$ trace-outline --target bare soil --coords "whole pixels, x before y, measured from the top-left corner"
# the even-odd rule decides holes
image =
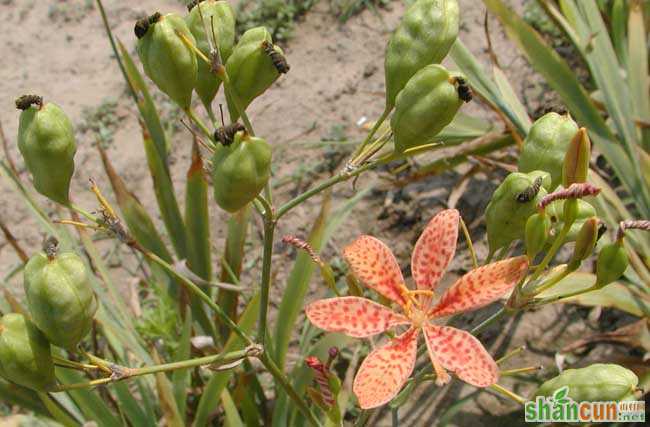
[[[388,36],[404,10],[403,2],[396,1],[377,15],[367,10],[341,26],[320,4],[299,23],[286,51],[292,70],[249,109],[257,133],[264,136],[276,147],[277,168],[274,175],[285,183],[275,193],[277,204],[329,175],[327,164],[337,155],[323,156],[322,151],[298,146],[298,142],[340,138],[358,141],[365,132],[356,124],[363,117],[373,121],[383,110],[383,53]],[[15,143],[18,114],[12,100],[25,93],[37,93],[62,106],[77,125],[83,123],[83,111],[110,101],[117,102],[113,114],[118,123],[107,151],[118,172],[154,217],[159,218],[143,152],[137,115],[105,36],[98,11],[83,0],[41,2],[33,0],[1,0],[0,5],[0,57],[4,58],[0,71],[0,119],[9,140],[11,156],[22,166]],[[450,193],[466,169],[457,170],[398,189],[381,179],[385,172],[368,174],[358,181],[357,190],[372,184],[375,189],[361,202],[324,251],[328,260],[338,256],[340,248],[361,233],[376,235],[390,245],[406,271],[412,245],[427,221],[449,202]],[[507,366],[543,365],[552,373],[557,350],[597,327],[586,320],[587,310],[563,306],[546,308],[499,324],[480,337],[497,357],[510,349],[527,344],[530,350]],[[515,90],[526,100],[530,113],[552,100],[493,19],[489,20],[493,47]],[[177,0],[105,0],[108,18],[116,35],[134,53],[133,23],[141,16],[154,10],[182,12],[183,8]],[[45,235],[6,179],[0,186],[0,216],[29,254],[38,248]],[[279,224],[277,250],[274,262],[275,283],[272,301],[279,301],[293,253],[278,242],[285,233],[305,237],[318,212],[322,198],[315,198],[296,209]],[[429,425],[446,407],[476,390],[456,382],[433,395],[435,387],[421,387],[420,399],[400,410],[403,425]],[[87,184],[91,176],[110,194],[94,143],[97,137],[93,132],[78,132],[77,169],[71,191],[77,203],[93,210],[94,202]],[[495,170],[473,176],[457,204],[472,227],[480,257],[486,254],[481,223],[483,211],[502,171]],[[517,405],[483,392],[451,419],[451,425],[514,425],[522,418],[520,413],[508,420],[492,418],[518,409]],[[481,0],[461,0],[463,40],[489,70],[491,66],[483,24],[485,10]],[[180,127],[172,136],[172,170],[180,200],[191,151],[191,135]],[[260,258],[259,228],[254,228],[245,264],[249,268],[243,282],[254,285]],[[221,254],[227,217],[213,204],[212,227],[216,257]],[[0,239],[0,277],[4,278],[20,264],[11,247]],[[444,285],[472,267],[463,242]],[[356,193],[351,184],[342,184],[332,192],[335,207]],[[127,275],[121,267],[129,253],[119,248],[112,272],[127,285]],[[498,119],[477,103],[464,111],[492,119],[499,126]],[[464,317],[462,322],[473,325],[488,316],[490,308]],[[35,196],[55,219],[67,216],[39,195]],[[1,284],[20,296],[22,284],[18,276]],[[314,279],[310,299],[326,293],[319,280]],[[526,396],[535,386],[518,381],[517,391]],[[616,352],[614,347],[601,346],[598,354]],[[379,418],[376,425],[389,425],[389,418]],[[26,182],[29,174],[22,170],[22,176]],[[521,0],[513,6],[521,11]]]

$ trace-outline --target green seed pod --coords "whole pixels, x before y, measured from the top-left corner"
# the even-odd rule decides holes
[[[634,391],[638,383],[638,377],[631,371],[616,364],[594,364],[587,367],[578,369],[567,369],[558,376],[543,383],[536,392],[534,396],[552,396],[555,391],[568,385],[568,396],[577,402],[590,401],[619,401]]]
[[[548,216],[542,213],[536,213],[529,217],[526,223],[525,232],[525,243],[527,255],[530,259],[534,259],[543,249],[548,239],[551,226],[550,220]]]
[[[209,40],[212,43],[212,27],[214,29],[221,60],[225,64],[232,52],[235,40],[235,14],[229,2],[225,1],[206,0],[193,7],[186,19],[187,26],[195,38],[199,49],[206,57],[210,58]],[[212,110],[211,105],[221,85],[221,81],[211,70],[209,64],[202,60],[198,60],[198,71],[195,89],[207,109]],[[206,34],[203,19],[209,32]]]
[[[54,201],[65,205],[69,204],[69,192],[70,182],[75,170],[74,159],[76,151],[76,145],[72,123],[60,107],[52,103],[42,104],[41,98],[33,105],[37,97],[30,100],[31,96],[20,97],[16,102],[17,107],[23,111],[20,115],[18,135],[18,146],[26,165],[32,176],[35,189],[43,195]]]
[[[92,327],[93,317],[97,308],[97,302],[89,281],[89,274],[81,258],[74,253],[70,252],[55,255],[55,251],[48,250],[48,254],[41,252],[33,256],[26,265],[24,273],[24,286],[30,312],[34,322],[45,335],[51,343],[68,350],[74,350],[76,346],[88,333]]]
[[[234,213],[253,201],[269,180],[271,173],[271,146],[264,139],[253,137],[244,132],[238,132],[235,136],[234,142],[228,146],[218,146],[213,156],[213,176],[215,200],[220,207],[229,212]]]
[[[563,165],[563,182],[562,184],[564,188],[569,188],[572,183],[582,183],[587,181],[591,152],[591,143],[586,128],[581,128],[571,141],[566,153]]]
[[[599,220],[595,216],[585,221],[577,235],[573,254],[568,266],[574,270],[578,268],[581,262],[589,257],[592,253],[595,247],[598,238]]]
[[[417,0],[406,11],[400,23],[392,35],[388,43],[385,56],[386,110],[391,110],[395,104],[398,95],[406,85],[409,80],[421,69],[429,64],[440,63],[446,56],[457,37],[459,29],[459,8],[456,0]]]
[[[13,383],[38,391],[50,391],[56,386],[53,361],[52,361],[50,345],[43,333],[30,321],[20,314],[12,313],[3,316],[0,320],[0,375]]]
[[[241,103],[241,108],[246,109],[252,102],[256,98],[266,91],[280,75],[274,64],[270,55],[266,52],[265,47],[269,43],[276,52],[283,54],[282,49],[273,45],[271,35],[265,27],[257,27],[246,31],[237,44],[226,64],[226,71],[231,81],[232,87],[238,96]],[[232,122],[239,120],[239,115],[231,99],[228,96],[228,104]]]
[[[585,200],[577,199],[577,212],[575,212],[576,217],[565,240],[567,242],[575,241],[581,228],[587,219],[597,216],[595,208]],[[558,234],[564,225],[565,219],[565,200],[559,200],[552,203],[545,209],[546,213],[551,219],[553,228],[552,237]]]
[[[396,152],[403,152],[408,149],[427,144],[446,126],[452,121],[463,102],[459,96],[457,82],[458,78],[451,75],[448,70],[441,65],[434,64],[424,67],[411,78],[397,97],[396,104],[396,109],[391,121],[391,126],[394,133],[395,148]]]
[[[536,170],[542,170],[547,172],[551,175],[552,183],[548,191],[553,191],[562,181],[564,159],[571,141],[578,131],[578,126],[569,115],[562,116],[556,113],[551,112],[538,119],[531,128],[529,133],[524,142],[519,161],[518,167],[520,172],[530,172]]]
[[[514,241],[525,237],[525,229],[528,218],[537,212],[537,205],[547,193],[541,184],[548,173],[536,171],[528,174],[516,172],[510,174],[495,191],[486,209],[486,219],[489,249],[493,252],[508,245]]]
[[[198,66],[195,52],[182,41],[180,34],[196,46],[196,41],[185,23],[184,19],[174,14],[161,15],[156,13],[149,18],[145,24],[140,20],[136,26],[136,34],[138,38],[136,48],[146,74],[157,86],[184,110],[188,109],[191,104],[192,93],[196,83]]]
[[[623,275],[629,264],[629,260],[626,251],[621,242],[616,242],[604,246],[600,251],[597,259],[596,268],[596,277],[597,275],[596,285],[600,286],[604,286],[618,279]]]

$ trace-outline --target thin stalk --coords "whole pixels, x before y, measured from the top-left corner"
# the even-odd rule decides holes
[[[461,216],[460,221],[461,227],[468,245],[468,248],[470,252],[473,264],[474,269],[478,268],[478,262],[475,250],[474,249],[470,234],[465,222],[464,221]]]
[[[56,356],[53,355],[52,358],[55,365],[62,367],[74,369],[83,371],[94,370],[102,370],[102,368],[96,365],[79,363]]]
[[[271,267],[273,248],[273,241],[275,229],[275,222],[273,218],[273,214],[270,206],[267,206],[264,218],[264,239],[263,260],[261,284],[260,311],[258,323],[258,331],[257,338],[259,343],[264,346],[266,342],[266,334],[268,310],[271,281]]]
[[[504,306],[496,312],[491,316],[475,327],[469,332],[473,335],[477,335],[489,326],[495,322],[503,317],[507,312]]]
[[[320,427],[321,425],[317,418],[309,408],[308,404],[306,402],[296,391],[290,383],[286,376],[282,373],[273,360],[269,356],[266,350],[259,358],[259,359],[268,371],[283,388],[312,426],[316,427]]]
[[[76,212],[85,218],[94,223],[99,223],[99,219],[96,216],[89,212],[85,210],[79,206],[72,203],[69,203],[66,207]]]
[[[521,346],[517,348],[506,354],[502,357],[496,360],[497,365],[499,365],[506,362],[506,361],[519,354],[526,350],[526,346]]]
[[[503,387],[498,384],[494,384],[490,386],[489,387],[489,388],[501,395],[506,397],[522,405],[526,404],[526,399],[507,389]]]
[[[212,144],[212,148],[214,149],[215,145],[214,146],[213,136],[205,123],[199,118],[190,106],[185,112],[192,123],[193,122],[196,126],[198,126],[201,131],[204,135]]]
[[[544,298],[534,301],[535,306],[540,306],[558,302],[565,299],[584,294],[590,292],[598,290],[603,287],[597,284],[595,284],[588,288],[571,292],[567,294],[551,297]]]
[[[557,284],[558,282],[562,280],[575,270],[571,268],[567,265],[562,270],[562,271],[545,281],[540,283],[536,286],[532,287],[534,288],[529,291],[524,289],[524,295],[537,295]]]
[[[529,367],[518,368],[507,370],[501,371],[500,374],[501,377],[506,376],[511,376],[524,373],[528,373],[537,372],[544,368],[541,366],[531,366]]]
[[[564,242],[566,237],[568,234],[572,225],[572,222],[565,223],[565,224],[560,232],[542,261],[533,272],[528,281],[530,283],[538,278],[552,260]]]
[[[228,353],[224,353],[176,362],[136,368],[118,367],[113,364],[113,372],[111,376],[86,382],[70,384],[63,384],[56,387],[55,392],[59,392],[76,389],[88,388],[128,379],[134,377],[152,374],[162,372],[167,372],[182,369],[187,369],[205,365],[211,365],[219,362],[223,365],[243,359],[250,356],[249,349],[237,351]]]
[[[352,157],[353,159],[360,155],[363,150],[366,146],[372,139],[378,130],[385,121],[392,110],[393,109],[386,108],[382,114],[368,134],[364,140],[359,146],[354,153]]]

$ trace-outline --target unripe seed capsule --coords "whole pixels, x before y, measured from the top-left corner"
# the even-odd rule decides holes
[[[419,70],[428,65],[440,63],[446,56],[457,37],[459,29],[459,8],[456,0],[416,0],[405,13],[400,23],[392,35],[388,43],[385,56],[386,110],[391,110],[395,104],[398,94],[403,90],[407,83]]]
[[[192,95],[196,82],[198,66],[195,52],[185,44],[180,34],[196,46],[195,39],[182,18],[174,14],[161,15],[155,14],[147,20],[146,25],[140,21],[136,26],[136,34],[139,38],[136,47],[146,75],[166,94],[185,111],[190,107]]]
[[[16,384],[41,392],[49,391],[55,388],[56,383],[50,345],[43,333],[30,321],[20,314],[10,313],[0,318],[0,376]]]
[[[529,174],[515,172],[508,175],[498,188],[494,192],[491,200],[486,209],[486,221],[489,247],[491,253],[515,241],[525,237],[527,220],[532,215],[537,213],[537,205],[547,193],[543,187],[539,188],[537,194],[528,201],[521,200],[521,194],[534,185],[538,178],[548,176],[546,172],[536,171]]]
[[[51,343],[68,350],[75,350],[76,345],[89,333],[97,307],[97,302],[90,283],[89,273],[82,259],[74,253],[67,252],[56,255],[49,253],[41,252],[33,256],[25,266],[24,277],[24,286],[30,312],[34,322],[45,335]]]
[[[576,240],[573,254],[568,267],[574,270],[578,268],[581,262],[589,257],[592,253],[596,244],[599,232],[599,220],[595,216],[586,220],[578,233]]]
[[[213,28],[221,60],[224,64],[228,60],[233,50],[235,41],[235,14],[229,2],[225,1],[205,0],[198,5],[194,5],[185,19],[189,30],[196,39],[197,47],[206,57],[210,58],[210,42],[215,43],[212,39],[212,30]],[[211,66],[202,60],[198,60],[198,70],[195,90],[206,107],[211,109],[211,104],[219,90],[222,81],[211,71]],[[207,25],[208,31],[207,35],[205,29]]]
[[[543,213],[536,213],[529,217],[526,223],[525,234],[525,243],[527,255],[530,259],[534,259],[543,249],[548,239],[551,226],[551,222],[547,215]]]
[[[32,176],[34,188],[40,193],[54,201],[65,205],[69,203],[69,192],[70,182],[75,170],[74,159],[76,151],[76,145],[72,123],[62,109],[53,103],[43,104],[42,98],[34,95],[20,97],[16,102],[17,107],[23,110],[20,115],[18,135],[18,146],[26,165]]]
[[[271,35],[265,27],[257,27],[246,31],[237,44],[226,64],[226,70],[231,81],[232,87],[241,102],[241,108],[246,109],[252,102],[256,98],[266,91],[280,75],[274,64],[273,60],[265,47],[269,43],[277,53],[283,54],[282,49],[273,44]],[[235,107],[233,100],[227,97],[230,114],[233,122],[239,119],[239,114]]]
[[[621,366],[613,364],[594,364],[588,367],[577,369],[567,369],[558,376],[543,383],[534,395],[539,396],[552,396],[555,391],[568,385],[568,396],[576,402],[591,401],[620,401],[636,389],[638,378],[633,372]]]
[[[451,75],[447,69],[440,65],[435,64],[424,67],[411,78],[397,97],[396,104],[396,109],[391,121],[391,126],[394,133],[395,148],[396,152],[400,152],[429,143],[440,131],[452,121],[463,102],[459,94],[459,77]]]
[[[530,172],[536,170],[542,170],[549,173],[552,179],[551,187],[546,190],[553,191],[562,181],[564,159],[571,141],[578,131],[578,126],[569,115],[562,116],[556,113],[551,112],[538,119],[531,128],[529,133],[524,142],[519,161],[518,167],[520,172]]]
[[[604,286],[618,279],[623,275],[629,264],[629,260],[626,251],[621,242],[616,242],[604,246],[599,253],[596,264],[596,274],[597,278],[596,283],[597,286]]]
[[[218,146],[215,151],[212,163],[213,167],[214,197],[220,207],[229,212],[234,213],[253,201],[269,180],[271,173],[271,146],[264,139],[253,137],[244,132],[238,132],[235,136],[233,144],[226,146]]]

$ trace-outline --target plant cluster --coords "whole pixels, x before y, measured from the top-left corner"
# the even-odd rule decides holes
[[[274,142],[256,134],[246,109],[292,67],[266,27],[249,28],[237,39],[236,12],[227,1],[197,0],[189,4],[187,15],[154,13],[134,23],[138,56],[146,77],[183,111],[193,136],[183,211],[174,191],[168,160],[169,142],[144,78],[126,49],[111,34],[101,0],[97,1],[108,36],[142,118],[143,143],[168,241],[114,169],[106,152],[98,147],[117,206],[108,201],[103,182],[90,181],[98,205],[91,211],[74,204],[69,185],[74,175],[76,146],[72,124],[61,107],[36,95],[24,95],[15,102],[21,112],[17,143],[35,190],[72,215],[52,222],[44,213],[8,158],[0,167],[50,235],[40,252],[29,258],[12,239],[24,262],[25,307],[7,291],[9,308],[0,321],[0,374],[3,399],[23,405],[33,401],[31,408],[67,426],[92,420],[101,425],[155,425],[161,417],[167,424],[340,425],[347,419],[363,426],[376,408],[388,405],[396,418],[419,384],[430,381],[441,387],[455,378],[523,405],[526,399],[498,383],[504,377],[537,372],[538,366],[504,370],[501,365],[518,350],[498,359],[485,348],[476,335],[504,317],[549,305],[601,294],[608,289],[635,288],[646,317],[648,254],[643,248],[650,221],[636,220],[591,166],[593,138],[617,171],[628,163],[639,173],[636,140],[645,141],[645,127],[629,129],[617,110],[610,111],[619,132],[614,134],[603,117],[549,113],[532,124],[500,70],[495,70],[496,83],[487,77],[458,39],[460,11],[456,0],[415,0],[388,41],[385,56],[386,99],[383,113],[336,174],[279,205],[272,195]],[[351,272],[340,278],[319,251],[364,192],[332,211],[327,190],[380,166],[458,144],[459,156],[444,159],[450,166],[516,143],[521,144],[519,162],[494,191],[485,213],[489,256],[479,261],[460,211],[446,208],[432,217],[416,243],[411,256],[411,287],[387,245],[372,236],[361,236],[342,251]],[[151,327],[138,327],[88,233],[99,231],[132,250],[143,263],[146,283],[175,310],[181,337],[164,362],[151,342]],[[535,395],[552,395],[567,384],[574,401],[638,398],[638,375],[621,366],[608,364],[567,371],[541,385]],[[276,226],[290,211],[321,193],[325,202],[307,240],[287,235],[281,241],[300,250],[274,317],[269,314]],[[481,130],[458,110],[477,94],[502,115],[507,131],[480,135],[478,144],[464,144]],[[250,286],[240,283],[251,216],[259,215],[263,238],[261,276]],[[216,272],[213,266],[208,175],[215,205],[230,215],[226,245]],[[440,294],[435,290],[453,258],[461,232],[471,253],[473,268]],[[458,328],[457,315],[504,300],[499,310],[468,332]],[[648,214],[646,174],[620,179],[637,202],[634,215]],[[495,0],[484,1],[514,34],[522,23]],[[328,298],[313,300],[305,296],[313,271],[320,272]],[[219,122],[213,108],[215,95],[224,88],[229,123]],[[291,339],[298,337],[299,359],[293,368],[287,362]],[[587,0],[575,8],[593,22],[597,4]],[[355,346],[352,338],[385,338],[383,344]],[[608,137],[624,139],[627,151],[613,151]],[[450,54],[462,72],[450,70],[440,63]],[[595,274],[579,271],[594,256]],[[192,101],[196,93],[206,113],[198,114]],[[616,106],[610,86],[603,86],[606,100]],[[591,49],[597,53],[604,33],[600,33]],[[309,321],[299,327],[302,310]],[[416,370],[421,355],[428,361]],[[630,21],[642,26],[631,11]],[[98,393],[90,389],[109,384]]]

